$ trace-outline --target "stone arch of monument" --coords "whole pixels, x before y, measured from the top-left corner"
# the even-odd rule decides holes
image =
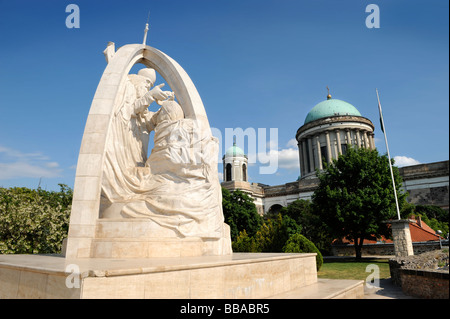
[[[206,113],[200,97],[191,79],[180,65],[166,54],[152,47],[140,44],[131,44],[123,46],[114,53],[114,43],[109,43],[105,54],[108,64],[101,78],[93,99],[86,123],[79,154],[75,179],[73,198],[68,237],[65,250],[66,257],[78,258],[91,257],[92,243],[96,235],[97,220],[101,217],[99,212],[102,180],[102,169],[104,161],[106,142],[112,119],[115,105],[123,92],[126,79],[129,72],[134,65],[140,63],[155,69],[166,81],[174,92],[179,103],[182,107],[186,118],[190,118],[196,120],[199,126],[211,133]]]

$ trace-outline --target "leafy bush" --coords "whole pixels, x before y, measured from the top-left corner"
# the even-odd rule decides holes
[[[73,191],[65,185],[60,184],[60,192],[46,191],[41,189],[33,190],[26,188],[14,187],[16,188],[0,188],[0,254],[27,254],[50,253],[58,253],[61,251],[62,241],[67,236]]]
[[[232,242],[232,248],[234,252],[258,252],[257,246],[254,238],[249,236],[246,231],[245,229],[239,233],[239,235],[236,240]]]
[[[257,249],[261,252],[281,252],[286,242],[290,236],[301,231],[301,227],[297,225],[293,219],[288,216],[283,216],[279,213],[275,218],[271,218],[265,221],[258,231],[254,237],[256,242]]]
[[[320,269],[323,263],[323,259],[322,255],[315,245],[309,239],[298,233],[291,236],[290,237],[283,248],[283,251],[287,253],[316,253],[316,259],[317,271]]]

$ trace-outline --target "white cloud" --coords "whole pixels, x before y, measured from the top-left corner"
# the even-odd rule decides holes
[[[27,178],[39,178],[43,177],[47,178],[60,177],[62,171],[61,169],[49,168],[45,164],[41,166],[24,162],[15,162],[13,163],[0,163],[0,180],[26,177]]]
[[[269,149],[277,149],[278,147],[278,141],[276,140],[270,139],[272,140],[270,140],[266,143],[266,147]]]
[[[59,166],[60,165],[56,162],[49,162],[45,164],[48,168],[58,168]]]
[[[399,167],[410,166],[414,165],[421,164],[420,162],[412,158],[404,156],[394,156],[395,166]]]
[[[294,138],[293,138],[289,140],[286,146],[292,148],[296,148],[298,147],[298,143],[296,139]]]
[[[298,149],[290,148],[286,149],[283,149],[279,151],[278,152],[278,164],[280,168],[282,168],[290,170],[298,170],[299,168],[299,154]]]
[[[218,175],[220,183],[221,182],[223,182],[223,173],[219,172]]]
[[[31,153],[26,153],[6,147],[0,146],[0,180],[19,178],[39,178],[44,177],[46,178],[61,177],[62,170],[57,162],[49,161],[49,157],[39,152]]]
[[[28,153],[23,153],[17,150],[1,146],[0,147],[0,154],[2,153],[6,156],[12,158],[24,159],[45,160],[49,160],[49,158],[41,153],[40,152]]]
[[[251,160],[257,163],[261,167],[271,166],[276,165],[277,168],[281,168],[286,169],[291,171],[299,169],[299,156],[298,149],[294,148],[285,148],[287,149],[275,150],[271,150],[268,152],[261,152],[257,154],[257,162],[256,160],[256,156],[254,155],[249,156],[249,164]]]

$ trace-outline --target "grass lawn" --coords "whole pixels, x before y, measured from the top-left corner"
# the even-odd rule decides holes
[[[390,277],[390,273],[388,259],[374,259],[364,258],[357,262],[354,258],[344,259],[333,259],[325,260],[321,268],[318,273],[318,278],[341,279],[346,279],[365,280],[370,275],[375,275],[373,268],[373,266],[366,271],[366,267],[369,265],[374,265],[378,266],[379,272],[379,279],[385,279]]]

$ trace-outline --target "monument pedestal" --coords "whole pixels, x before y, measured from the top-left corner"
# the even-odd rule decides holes
[[[149,219],[130,218],[128,219],[120,218],[122,219],[98,219],[96,227],[96,235],[92,243],[91,258],[145,258],[211,256],[228,255],[232,254],[231,247],[231,241],[229,237],[230,232],[228,225],[224,224],[223,234],[228,237],[220,238],[186,237],[182,239],[176,232],[170,229],[161,227],[157,224]]]
[[[177,299],[203,299],[274,298],[309,298],[302,291],[304,286],[315,292],[310,298],[321,298],[320,289],[325,290],[326,294],[321,296],[334,298],[347,297],[354,298],[363,296],[363,281],[351,281],[339,285],[339,291],[331,292],[329,287],[324,289],[324,283],[317,281],[315,254],[245,253],[236,253],[226,256],[216,256],[132,259],[91,258],[69,259],[57,256],[33,255],[0,255],[0,298],[59,298],[86,299],[90,298]]]

